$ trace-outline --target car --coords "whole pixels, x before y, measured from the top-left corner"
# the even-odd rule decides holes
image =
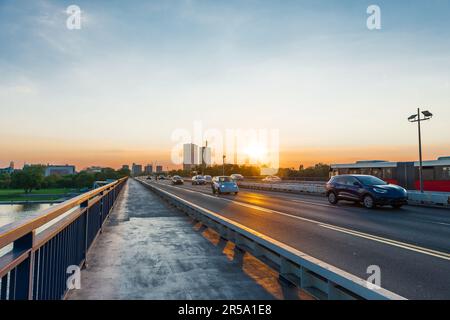
[[[192,185],[204,185],[206,184],[206,180],[203,176],[199,175],[195,175],[197,176],[192,177],[191,182],[192,180]]]
[[[184,180],[179,176],[175,175],[176,176],[173,176],[171,180],[173,185],[180,185],[184,184]]]
[[[217,176],[212,179],[212,181],[211,186],[213,194],[216,194],[233,193],[236,195],[238,194],[239,190],[238,186],[235,181],[228,176]]]
[[[157,178],[157,180],[164,180],[167,178],[163,175],[159,175]]]
[[[207,183],[211,183],[212,179],[212,176],[208,175],[205,175],[204,177]]]
[[[363,204],[366,208],[371,209],[377,206],[390,205],[394,208],[399,208],[405,204],[407,204],[407,191],[400,186],[386,183],[386,182],[374,176],[368,175],[335,175],[326,183],[326,195],[330,204],[337,204],[339,200],[348,200]]]
[[[268,176],[263,179],[261,180],[264,182],[280,182],[282,179],[280,177],[276,176]]]
[[[239,174],[231,174],[230,178],[231,177],[234,181],[243,181],[244,179],[243,175]]]
[[[147,179],[148,180],[152,180],[152,177],[151,176],[147,176],[146,180]]]

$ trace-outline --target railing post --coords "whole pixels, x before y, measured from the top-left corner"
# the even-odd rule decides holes
[[[104,200],[105,196],[104,195],[104,191],[103,191],[99,194],[101,198],[100,201],[100,209],[99,211],[100,213],[99,217],[100,221],[100,233],[103,233],[103,229],[104,215],[104,209],[103,211],[104,205]]]
[[[84,266],[86,269],[87,265],[87,261],[88,241],[88,236],[89,222],[89,218],[88,199],[80,204],[80,208],[81,210],[86,209],[84,215],[84,249],[83,255],[84,261]]]
[[[19,300],[27,300],[32,298],[33,267],[33,257],[32,250],[35,232],[34,230],[18,239],[13,242],[13,251],[20,253],[28,251],[28,257],[21,263],[17,266],[15,274],[14,299]]]

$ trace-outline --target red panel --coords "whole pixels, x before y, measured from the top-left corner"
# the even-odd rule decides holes
[[[385,179],[383,180],[390,184],[394,184],[398,185],[398,181],[394,179]]]
[[[424,191],[429,191],[446,192],[450,192],[450,180],[425,180],[424,183]],[[415,185],[416,190],[420,190],[420,182],[416,180]]]

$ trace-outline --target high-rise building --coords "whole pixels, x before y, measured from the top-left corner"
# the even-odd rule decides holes
[[[144,168],[144,173],[148,175],[152,174],[153,172],[153,166],[149,164],[147,164]]]
[[[212,148],[208,147],[208,144],[206,140],[206,145],[203,147],[201,147],[200,158],[201,156],[201,164],[204,166],[210,166],[211,164],[211,149]]]
[[[163,171],[163,166],[159,165],[157,165],[156,168],[156,173],[162,173]]]
[[[183,149],[183,170],[190,170],[195,166],[200,164],[199,157],[199,147],[195,144],[190,143],[188,144],[184,144]]]
[[[142,165],[137,164],[133,163],[131,173],[134,176],[138,176],[142,174]]]

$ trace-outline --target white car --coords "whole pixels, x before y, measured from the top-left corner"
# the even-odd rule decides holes
[[[283,180],[280,177],[276,176],[268,176],[263,179],[261,180],[264,182],[279,182]]]
[[[243,175],[239,174],[233,174],[230,176],[232,180],[237,181],[243,181],[244,179]]]

